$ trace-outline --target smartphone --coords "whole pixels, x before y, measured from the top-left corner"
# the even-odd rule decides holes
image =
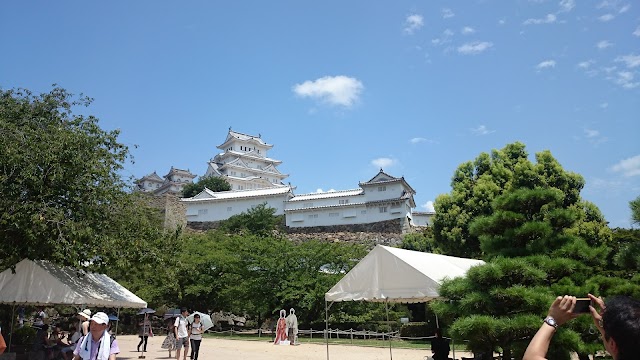
[[[577,297],[575,306],[573,310],[573,313],[580,314],[585,313],[589,313],[590,311],[589,306],[593,304],[590,298],[578,298]]]

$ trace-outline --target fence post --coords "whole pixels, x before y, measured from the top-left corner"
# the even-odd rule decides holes
[[[350,328],[350,332],[351,344],[353,344],[353,330],[354,329]]]

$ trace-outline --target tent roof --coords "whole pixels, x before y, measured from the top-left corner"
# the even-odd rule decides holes
[[[16,265],[15,274],[12,274],[11,269],[7,269],[0,274],[0,303],[38,304],[88,305],[120,308],[147,308],[147,303],[106,275],[102,274],[84,272],[84,276],[80,277],[75,269],[68,267],[61,267],[46,261],[24,259]]]
[[[484,261],[435,254],[401,249],[378,245],[325,294],[325,300],[336,302],[340,301],[403,302],[411,303],[416,302],[425,302],[439,297],[438,290],[443,279],[456,277],[465,275],[468,269],[476,265],[484,264]]]

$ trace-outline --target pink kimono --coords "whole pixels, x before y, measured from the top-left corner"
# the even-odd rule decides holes
[[[275,345],[279,344],[281,340],[282,341],[287,340],[287,333],[286,320],[285,315],[286,317],[286,312],[284,309],[280,311],[280,317],[277,322],[276,329],[276,335],[275,339],[274,344]]]

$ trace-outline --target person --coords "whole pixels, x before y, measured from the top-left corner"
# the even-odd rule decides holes
[[[442,333],[440,328],[436,328],[435,333],[435,338],[431,339],[431,346],[432,356],[434,360],[447,360],[449,356],[450,348],[450,344],[448,339],[442,337]]]
[[[72,353],[75,348],[76,345],[78,340],[82,337],[81,333],[73,326],[71,326],[68,334],[72,334],[71,337],[67,336],[69,344],[61,349],[61,352],[64,358],[67,359],[72,357]]]
[[[184,306],[181,310],[181,315],[177,317],[174,324],[174,328],[176,340],[176,360],[179,360],[180,355],[180,351],[184,346],[184,352],[183,359],[186,360],[188,349],[189,351],[189,334],[187,329],[188,323],[187,317],[189,314],[188,310]]]
[[[76,317],[78,318],[79,322],[78,328],[82,336],[86,336],[89,332],[89,328],[91,315],[92,314],[90,309],[85,309],[78,313]]]
[[[274,341],[274,345],[278,345],[282,341],[283,341],[287,340],[286,325],[286,310],[282,309],[281,311],[280,309],[280,316],[277,322],[276,327],[276,336]]]
[[[18,311],[18,316],[19,328],[21,328],[24,326],[25,314],[25,309],[24,307],[20,307]]]
[[[148,314],[145,314],[143,320],[139,323],[139,327],[138,336],[140,337],[140,341],[137,346],[137,351],[140,352],[140,347],[144,344],[143,348],[143,352],[146,352],[148,339],[149,336],[154,336],[151,327],[151,322],[149,319]]]
[[[190,356],[192,360],[197,360],[198,358],[199,350],[202,338],[202,334],[204,333],[204,327],[202,323],[201,324],[201,319],[200,315],[196,313],[194,316],[193,322],[190,327],[189,333],[191,346],[191,356]]]
[[[45,326],[45,319],[47,318],[47,314],[44,312],[44,308],[38,308],[33,324],[36,327],[42,327],[44,324]]]
[[[286,318],[286,324],[288,331],[288,338],[290,341],[290,345],[295,345],[295,341],[298,333],[298,323],[294,308],[290,308],[290,313]]]
[[[166,328],[167,332],[167,336],[166,337],[161,345],[161,348],[166,349],[169,351],[169,358],[171,358],[171,351],[176,349],[176,344],[174,330],[174,320],[173,318],[169,318],[166,322],[167,324]]]
[[[36,330],[35,338],[32,344],[31,350],[34,355],[35,359],[42,359],[49,358],[51,354],[51,348],[48,337],[48,325],[44,324],[36,326],[34,322],[34,327]]]
[[[589,307],[594,324],[600,333],[605,347],[614,360],[622,360],[637,359],[640,352],[640,301],[624,296],[612,297],[605,302],[599,297],[588,294],[594,306]],[[581,314],[572,313],[576,303],[576,297],[566,295],[557,297],[551,305],[542,325],[529,344],[522,360],[538,360],[545,359],[550,342],[558,327]]]
[[[73,360],[116,360],[116,356],[120,351],[117,340],[111,337],[107,330],[109,321],[108,315],[103,312],[97,312],[90,318],[90,332],[79,340],[73,353]]]

